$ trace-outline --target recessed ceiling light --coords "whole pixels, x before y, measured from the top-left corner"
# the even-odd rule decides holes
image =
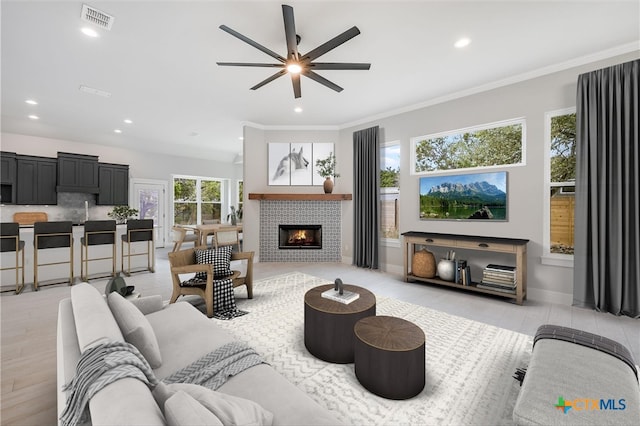
[[[28,118],[30,118],[32,120],[38,120],[40,117],[36,115],[29,115]]]
[[[240,140],[243,141],[244,139],[245,138],[241,136],[237,138]]]
[[[118,134],[122,133],[122,130],[118,129],[115,129],[114,132]]]
[[[87,36],[92,38],[96,38],[100,36],[99,35],[98,32],[91,28],[87,27],[83,27],[81,30],[81,32]]]
[[[457,48],[461,48],[465,47],[469,45],[471,41],[469,38],[464,37],[462,38],[461,38],[454,43],[454,46]]]
[[[38,102],[32,99],[27,99],[25,102],[30,105],[37,105],[38,103]]]
[[[123,119],[124,123],[128,124],[132,124],[133,123],[132,120],[128,119],[124,119],[124,121]]]
[[[296,113],[300,113],[304,110],[300,107],[295,107],[294,110]]]

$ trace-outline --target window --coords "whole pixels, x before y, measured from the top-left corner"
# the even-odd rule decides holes
[[[221,181],[210,178],[188,177],[181,177],[174,177],[174,224],[180,224],[184,225],[191,224],[201,224],[206,220],[221,220],[221,213],[222,207],[221,203],[222,197],[221,193],[223,186]]]
[[[476,168],[523,164],[523,152],[525,128],[524,119],[512,120],[441,133],[418,137],[412,139],[412,174],[420,174],[444,170]]]
[[[237,183],[237,203],[239,215],[239,219],[243,218],[242,217],[243,207],[243,182],[244,181],[240,180]]]
[[[574,251],[575,184],[576,162],[576,119],[575,108],[548,112],[545,119],[546,132],[546,172],[548,185],[546,189],[545,202],[546,206],[545,249],[545,253],[555,255],[573,255]]]
[[[400,145],[399,141],[384,143],[380,149],[380,207],[381,235],[383,239],[399,240],[399,227],[398,220],[400,161]]]

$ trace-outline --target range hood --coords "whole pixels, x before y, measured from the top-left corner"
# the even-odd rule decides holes
[[[95,194],[99,193],[99,185],[98,156],[59,152],[58,152],[58,174],[56,192],[74,192]]]

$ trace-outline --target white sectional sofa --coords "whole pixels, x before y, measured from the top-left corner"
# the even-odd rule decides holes
[[[159,366],[157,359],[150,363],[158,380],[165,378],[225,344],[234,340],[234,336],[216,325],[216,320],[209,319],[190,304],[181,302],[164,306],[159,296],[121,302],[133,303],[147,321],[140,320],[140,329],[129,334],[128,339],[138,347],[140,338],[135,335],[149,325],[157,341],[157,347],[149,349],[158,351],[161,359]],[[74,377],[77,363],[84,351],[99,344],[114,341],[123,341],[129,330],[121,330],[106,298],[95,288],[86,282],[71,287],[71,297],[61,301],[59,307],[57,339],[58,391],[58,416],[63,411],[69,392],[62,387]],[[273,425],[292,425],[309,424],[330,425],[341,424],[332,413],[318,404],[267,364],[260,364],[249,368],[232,377],[219,388],[218,392],[252,401],[271,414]],[[176,419],[165,415],[165,407],[158,404],[151,389],[142,381],[132,378],[124,378],[111,383],[95,394],[88,405],[92,424],[145,425],[176,424]],[[141,351],[144,355],[149,348]]]

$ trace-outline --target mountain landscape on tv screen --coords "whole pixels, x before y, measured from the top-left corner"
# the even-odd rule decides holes
[[[497,188],[496,186],[485,181],[480,181],[467,184],[455,183],[451,183],[447,182],[431,188],[425,196],[462,204],[482,204],[490,206],[504,206],[506,203],[506,193]]]
[[[506,220],[507,194],[491,183],[482,180],[468,183],[444,182],[431,186],[427,192],[420,193],[420,219],[477,219]]]

